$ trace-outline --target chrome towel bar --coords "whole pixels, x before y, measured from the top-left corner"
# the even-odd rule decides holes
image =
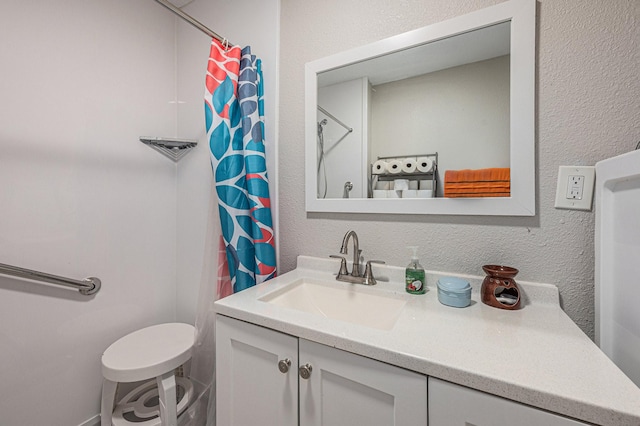
[[[77,280],[41,272],[0,263],[0,274],[14,276],[32,280],[45,282],[49,283],[78,289],[81,294],[86,295],[92,295],[98,292],[101,286],[101,279],[94,277],[89,277],[82,280]]]

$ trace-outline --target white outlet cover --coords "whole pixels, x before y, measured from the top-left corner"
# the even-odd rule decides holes
[[[559,168],[556,193],[555,208],[561,209],[584,210],[588,211],[592,209],[592,204],[595,181],[595,166],[560,166]],[[568,189],[570,176],[584,176],[583,187],[582,199],[573,198],[569,198],[569,191]]]

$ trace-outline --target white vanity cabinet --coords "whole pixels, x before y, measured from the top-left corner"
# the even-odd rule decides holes
[[[299,387],[300,409],[300,426],[352,426],[356,425],[379,426],[427,426],[427,380],[426,376],[354,354],[306,340],[299,339],[300,366],[311,365],[313,369],[309,379],[300,379]]]
[[[218,422],[219,426],[288,425],[426,425],[433,426],[459,426],[544,425],[561,426],[594,425],[640,426],[640,391],[561,310],[557,287],[546,284],[518,282],[529,301],[523,309],[508,312],[477,302],[462,310],[440,304],[435,287],[420,297],[404,293],[405,267],[379,265],[378,277],[389,277],[373,286],[342,283],[334,279],[341,263],[336,260],[299,256],[297,268],[269,281],[268,285],[257,285],[214,302],[217,319],[217,368]],[[289,358],[291,363],[287,373],[279,373],[278,362]],[[300,378],[299,368],[309,364],[312,368],[309,379]],[[442,273],[427,271],[427,282],[435,283]],[[469,277],[478,289],[484,277]],[[513,371],[508,369],[509,360],[518,360]]]
[[[289,335],[218,315],[216,319],[216,364],[215,368],[216,404],[216,425],[229,426],[269,425],[294,426],[298,425],[298,339]],[[291,361],[286,372],[282,373],[278,367],[281,360],[286,366],[286,360]]]
[[[216,321],[216,408],[217,424],[228,426],[264,425],[339,426],[366,425],[371,426],[427,426],[427,376],[367,358],[261,327],[218,315]],[[282,374],[279,368],[279,361],[290,359],[289,370]],[[304,379],[300,367],[311,373]]]
[[[514,425],[525,426],[587,426],[587,424],[492,395],[430,377],[429,378],[429,426],[510,426]]]

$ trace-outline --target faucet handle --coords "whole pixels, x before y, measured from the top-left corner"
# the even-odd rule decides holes
[[[343,275],[348,275],[347,265],[346,258],[342,256],[336,255],[330,255],[331,258],[341,259],[341,263],[340,268],[338,275],[338,277],[342,276]]]
[[[377,283],[373,275],[371,264],[373,263],[378,264],[385,264],[386,262],[378,260],[370,260],[366,262],[366,264],[365,271],[363,276],[365,285],[374,285]]]

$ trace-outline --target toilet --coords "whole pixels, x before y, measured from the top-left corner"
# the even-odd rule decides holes
[[[640,388],[640,204],[640,149],[616,157],[601,161],[596,164],[596,188],[595,207],[596,213],[595,240],[595,339],[602,351]]]
[[[191,359],[195,332],[193,325],[181,323],[165,323],[137,330],[119,339],[106,349],[102,357],[102,368],[103,380],[101,410],[101,426],[123,426],[127,425],[148,426],[177,426],[178,415],[185,410],[194,397],[194,388],[189,379],[183,376],[177,377],[175,372]],[[140,382],[144,382],[128,393],[116,404],[115,400],[118,383]]]

